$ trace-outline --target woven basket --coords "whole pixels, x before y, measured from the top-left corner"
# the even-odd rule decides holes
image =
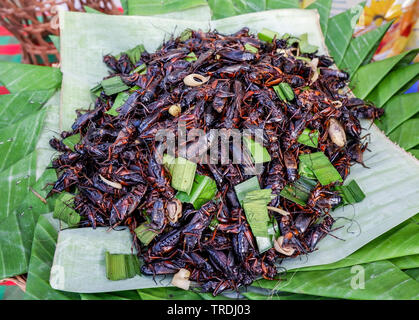
[[[83,6],[88,6],[92,8],[108,14],[121,14],[115,5],[112,0],[0,0],[0,24],[9,30],[19,41],[22,47],[22,62],[27,63],[41,65],[51,65],[59,61],[59,54],[53,43],[48,38],[49,35],[59,35],[58,22],[58,9],[63,9],[73,11],[84,11]]]

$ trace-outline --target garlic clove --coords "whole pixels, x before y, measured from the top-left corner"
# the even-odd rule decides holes
[[[340,147],[344,147],[346,143],[346,135],[343,127],[342,126],[339,121],[332,117],[329,121],[329,125],[328,132],[329,136],[334,144]]]
[[[181,268],[174,276],[171,283],[175,286],[182,289],[187,290],[189,289],[191,281],[189,279],[190,275],[190,271],[186,270],[188,269]]]

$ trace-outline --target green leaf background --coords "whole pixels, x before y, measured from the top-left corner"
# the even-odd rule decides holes
[[[0,184],[3,188],[0,208],[0,279],[28,272],[26,299],[178,299],[186,293],[177,288],[161,288],[98,294],[74,294],[54,290],[48,285],[57,235],[57,225],[45,214],[52,210],[31,192],[31,188],[43,196],[47,193],[43,186],[54,179],[54,171],[45,169],[53,153],[47,145],[48,138],[60,130],[57,118],[60,109],[56,98],[54,103],[46,103],[61,84],[61,73],[57,68],[42,67],[0,62],[0,82],[8,88],[11,94],[0,97],[0,128],[0,150],[5,156],[0,161]],[[333,264],[308,268],[291,272],[286,275],[286,281],[280,282],[261,280],[254,285],[267,289],[264,294],[260,292],[242,293],[247,299],[302,299],[309,298],[322,299],[322,297],[352,299],[418,299],[418,286],[419,266],[418,217],[416,216],[374,240],[343,260]],[[376,123],[391,139],[417,157],[419,140],[417,116],[419,108],[417,92],[405,95],[402,93],[413,81],[417,81],[419,73],[418,64],[409,64],[419,50],[416,50],[377,62],[369,63],[370,57],[389,25],[385,25],[357,38],[352,38],[354,23],[361,12],[360,6],[329,19],[331,0],[318,0],[307,9],[318,9],[320,17],[320,23],[330,53],[339,67],[343,68],[351,73],[351,88],[357,96],[368,100],[385,109],[385,115]],[[183,18],[182,9],[188,16],[194,9],[196,13],[211,9],[212,18],[217,19],[250,12],[282,8],[298,8],[298,1],[290,0],[255,1],[237,0],[208,0],[208,8],[203,0],[180,1],[170,0],[149,5],[149,1],[127,0],[127,7],[131,15],[177,14],[173,18]],[[350,269],[355,265],[362,265],[365,269],[366,279],[365,290],[353,290],[350,285],[353,274]],[[210,295],[188,292],[187,298],[210,299]]]

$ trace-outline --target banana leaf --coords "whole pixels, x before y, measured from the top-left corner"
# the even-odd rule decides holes
[[[250,300],[327,300],[332,298],[328,298],[319,296],[308,295],[302,294],[298,294],[283,292],[277,293],[279,292],[272,292],[272,290],[261,290],[257,288],[259,292],[249,291],[255,288],[251,286],[248,292],[242,292],[242,295],[246,298]]]
[[[340,65],[345,55],[347,49],[351,41],[354,28],[359,17],[363,9],[365,2],[363,2],[350,9],[332,17],[329,19],[328,24],[327,32],[325,41],[328,49],[336,64],[338,67]]]
[[[15,215],[11,215],[4,219],[0,223],[0,278],[2,279],[22,274],[27,271],[29,260],[27,252],[24,251],[25,246],[23,236],[25,233],[25,225],[21,225],[21,220]]]
[[[405,271],[406,274],[409,275],[409,276],[417,281],[419,281],[419,268],[414,268],[416,269],[410,269]]]
[[[32,113],[37,112],[51,97],[55,90],[42,90],[40,91],[29,91],[19,92],[14,94],[0,95],[0,127],[5,127],[13,124]]]
[[[18,160],[6,170],[0,172],[0,186],[5,192],[0,193],[0,221],[4,220],[7,217],[12,214],[13,210],[19,205],[28,194],[29,190],[29,186],[35,183],[36,160],[37,152],[33,152],[24,158]]]
[[[419,144],[419,118],[413,118],[406,121],[389,134],[389,138],[405,149],[408,150],[415,147]]]
[[[44,215],[39,217],[38,221],[36,225],[32,247],[25,295],[25,299],[30,300],[34,299],[45,300],[73,300],[80,299],[79,294],[64,292],[60,292],[51,288],[49,282],[50,273],[60,274],[61,270],[57,269],[52,269],[52,261],[54,254],[56,241],[57,239],[59,226],[56,220],[52,220],[51,215]]]
[[[316,1],[310,4],[306,9],[317,9],[318,12],[320,17],[320,25],[324,36],[327,34],[328,24],[330,13],[332,2],[332,0],[316,0]]]
[[[83,7],[85,11],[85,12],[89,13],[98,14],[106,14],[102,12],[92,8],[88,6],[84,5]]]
[[[48,213],[52,210],[52,206],[45,204],[33,193],[28,190],[24,190],[26,196],[23,200],[10,210],[10,215],[5,219],[0,221],[0,234],[3,234],[0,238],[0,278],[4,278],[27,273],[34,230],[38,218],[40,214]],[[45,198],[47,192],[44,188],[47,182],[53,181],[56,177],[54,170],[47,170],[37,182],[32,187],[38,194]],[[29,159],[36,160],[35,155]]]
[[[348,299],[389,300],[415,300],[419,299],[419,282],[410,277],[389,261],[379,261],[350,267],[322,271],[288,272],[286,281],[279,281],[259,280],[253,285],[264,288],[274,290],[319,296]],[[356,279],[357,274],[361,280],[364,274],[364,287],[359,287],[353,286],[361,284]]]
[[[419,225],[415,222],[414,217],[396,227],[370,242],[352,254],[345,258],[332,264],[315,266],[312,267],[299,269],[300,271],[315,270],[326,270],[339,268],[381,260],[386,260],[398,257],[402,257],[419,254]]]
[[[61,122],[60,95],[60,91],[56,91],[54,94],[43,107],[46,111],[46,116],[44,120],[43,127],[41,131],[36,145],[36,149],[38,153],[38,158],[36,170],[36,176],[38,180],[44,172],[46,168],[46,164],[50,163],[56,151],[50,147],[49,142],[51,138],[58,135],[59,132],[63,130],[59,129],[62,127]],[[52,178],[49,182],[54,181]]]
[[[390,99],[383,107],[385,111],[384,115],[380,119],[375,122],[379,128],[383,130],[387,135],[400,125],[412,117],[419,112],[419,93],[415,92],[417,93],[412,93],[400,95],[397,95]]]
[[[406,256],[393,259],[390,260],[390,261],[401,269],[406,269],[419,268],[419,254],[416,255]]]
[[[410,149],[409,152],[418,159],[419,159],[419,149],[417,148],[413,149]]]
[[[4,290],[5,288],[4,294],[2,300],[23,300],[24,298],[24,291],[22,290],[17,286],[4,286]]]
[[[128,15],[136,15],[149,16],[151,15],[164,18],[178,19],[182,20],[191,17],[201,17],[202,20],[209,20],[211,17],[211,12],[206,0],[168,0],[152,2],[145,0],[127,0],[127,9]]]
[[[409,51],[402,53],[396,56],[381,60],[365,65],[361,67],[352,75],[351,79],[350,86],[355,96],[364,100],[368,95],[377,85],[393,68],[408,65],[413,59],[419,51],[419,49],[414,49]]]
[[[407,84],[414,80],[419,78],[419,63],[414,63],[416,64],[399,67],[395,69],[380,82],[371,92],[366,99],[373,102],[377,107],[382,107],[390,98],[396,94]]]
[[[157,15],[183,11],[203,6],[207,6],[207,2],[204,0],[162,0],[158,1],[138,0],[128,0],[128,11],[130,15],[140,15],[144,16]]]
[[[203,300],[200,294],[189,290],[187,291],[174,287],[160,287],[162,288],[143,289],[137,290],[138,293],[142,300]]]
[[[370,52],[375,52],[377,47],[384,35],[392,24],[392,21],[382,25],[375,29],[357,37],[351,40],[341,63],[337,64],[339,68],[344,70],[351,75],[356,71],[370,54]]]
[[[35,149],[45,116],[45,110],[39,110],[41,111],[29,115],[12,125],[0,129],[0,140],[3,144],[0,144],[0,154],[2,154],[2,158],[0,160],[0,172],[5,170],[30,153]],[[6,203],[1,205],[8,205]]]
[[[50,207],[42,202],[35,194],[45,197],[48,191],[44,188],[47,182],[55,181],[56,177],[54,170],[45,170],[50,160],[45,158],[51,155],[52,150],[48,145],[48,141],[44,141],[42,137],[46,131],[45,127],[50,117],[45,115],[49,109],[51,99],[38,111],[34,111],[22,120],[1,130],[6,134],[10,128],[15,130],[23,122],[22,129],[12,133],[17,136],[15,142],[19,142],[19,148],[10,148],[11,156],[4,157],[2,160],[9,158],[16,159],[14,163],[0,173],[0,186],[6,191],[1,195],[0,226],[1,232],[13,234],[12,238],[5,235],[0,238],[0,278],[27,273],[34,229],[39,215],[51,211]],[[50,91],[43,90],[39,94],[33,91],[26,97],[42,97],[41,102],[45,99],[45,93]],[[16,101],[25,96],[25,93],[15,95]],[[29,128],[32,136],[24,137]],[[37,150],[27,154],[32,148]],[[40,70],[35,65],[34,70]],[[48,131],[47,136],[52,135]],[[27,145],[21,144],[26,141]],[[42,70],[41,75],[45,72]]]
[[[50,273],[60,274],[60,269],[52,268],[52,265],[59,228],[59,224],[57,220],[53,219],[51,214],[40,216],[36,226],[32,248],[25,296],[26,300],[36,299],[39,300],[77,300],[81,298],[83,300],[135,300],[140,298],[136,291],[131,291],[115,292],[111,294],[104,293],[102,294],[79,294],[60,291],[52,289],[49,283]]]
[[[258,0],[208,0],[208,4],[211,9],[212,13],[212,19],[220,19],[229,17],[253,12],[257,12],[267,10],[278,9],[299,8],[300,4],[298,0],[266,0],[262,1]]]
[[[7,87],[11,93],[26,91],[57,89],[61,83],[61,71],[57,68],[46,67],[7,62],[0,62],[0,83]]]
[[[154,282],[153,277],[149,277],[142,275],[137,275],[130,279],[115,281],[108,280],[106,276],[105,251],[115,254],[136,254],[132,246],[132,237],[128,229],[115,230],[109,231],[108,228],[99,228],[95,229],[87,228],[80,229],[67,229],[59,232],[54,259],[53,268],[62,271],[58,273],[52,273],[50,280],[51,287],[57,290],[68,291],[82,293],[91,293],[121,291],[142,288],[150,288],[158,286],[166,286],[170,285],[170,281],[169,277],[156,277]]]
[[[124,291],[109,293],[86,294],[80,294],[81,300],[139,300],[141,299],[137,291],[133,290],[128,290],[130,291]]]
[[[202,293],[200,288],[193,288],[187,291],[176,287],[158,287],[160,288],[140,289],[136,291],[142,300],[237,300],[237,298],[232,298],[226,295],[229,293],[223,293],[215,297],[210,293]]]

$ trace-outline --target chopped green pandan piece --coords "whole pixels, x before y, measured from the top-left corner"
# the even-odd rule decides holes
[[[130,88],[128,92],[131,93],[132,93],[137,90],[141,89],[142,88],[137,85],[135,85],[135,86]]]
[[[243,208],[248,222],[250,226],[252,232],[256,239],[258,246],[259,251],[263,252],[269,249],[273,246],[273,241],[270,236],[270,232],[271,226],[270,227],[271,219],[268,213],[267,205],[272,199],[272,194],[271,189],[261,189],[248,192],[243,200]]]
[[[158,232],[151,230],[149,225],[147,222],[143,222],[145,223],[140,224],[134,231],[136,234],[141,243],[146,246],[158,235]]]
[[[80,134],[74,134],[76,135],[72,135],[62,140],[63,143],[73,151],[74,151],[74,146],[78,143],[80,142],[81,138]]]
[[[185,41],[191,38],[192,36],[192,30],[188,29],[187,29],[183,31],[180,36],[180,41]]]
[[[74,196],[68,193],[61,193],[56,200],[54,210],[53,217],[62,221],[66,223],[70,227],[74,227],[78,225],[81,219],[80,215],[75,211],[72,207]]]
[[[285,186],[283,190],[280,192],[280,196],[281,196],[300,205],[304,206],[306,205],[312,191],[316,185],[316,181],[304,177],[300,177],[299,179],[292,184]]]
[[[273,88],[278,97],[279,98],[283,101],[287,101],[287,100],[279,85],[275,85],[277,86],[273,86]]]
[[[196,174],[193,185],[191,191],[189,195],[187,193],[180,191],[176,194],[176,198],[183,202],[191,203],[196,210],[200,209],[202,205],[213,199],[216,194],[218,190],[217,189],[216,182],[212,179],[207,176],[201,175]]]
[[[140,270],[140,264],[139,260],[135,255],[129,254],[111,254],[108,252],[106,252],[105,261],[106,259],[106,275],[109,280],[115,281],[127,279],[132,278],[136,275],[141,275]]]
[[[130,88],[125,84],[124,84],[120,77],[121,76],[116,76],[109,78],[102,81],[101,84],[104,90],[106,95],[110,96],[117,93],[128,90]]]
[[[272,193],[271,189],[257,189],[259,190],[254,190],[247,192],[243,200],[243,201],[262,200],[268,201],[268,204],[272,199]]]
[[[248,222],[251,228],[252,232],[255,237],[257,236],[262,237],[267,237],[268,235],[267,227],[269,219],[268,211],[266,205],[267,203],[262,200],[255,200],[248,202],[244,201],[243,206],[246,216]]]
[[[185,192],[189,195],[191,191],[194,181],[197,164],[186,159],[181,157],[175,158],[168,154],[163,155],[163,162],[165,166],[171,174],[171,186],[177,190]]]
[[[125,92],[120,92],[116,97],[114,102],[111,108],[107,111],[105,113],[113,116],[117,116],[119,114],[117,111],[117,109],[123,105],[129,97],[130,96],[129,93]]]
[[[293,100],[295,96],[293,90],[289,84],[285,82],[283,82],[273,87],[273,88],[279,98],[284,101],[289,101]]]
[[[258,34],[258,38],[263,41],[269,42],[273,42],[274,39],[279,39],[279,35],[278,33],[273,31],[266,28],[263,28]]]
[[[307,62],[311,62],[311,59],[310,59],[306,57],[296,56],[295,58],[299,60],[301,60]]]
[[[339,173],[336,169],[330,162],[323,152],[314,152],[316,153],[303,154],[299,156],[300,163],[312,170],[318,181],[323,185],[327,185],[334,182],[342,182],[343,180]]]
[[[210,230],[214,231],[217,227],[219,224],[219,222],[216,216],[215,214],[211,221],[209,226]]]
[[[303,162],[302,163],[300,162],[298,169],[298,174],[303,177],[307,177],[306,178],[315,180],[316,178],[316,177],[310,166],[307,163]]]
[[[186,61],[191,62],[196,61],[197,59],[197,57],[194,52],[190,52],[185,58]]]
[[[126,54],[127,54],[130,59],[130,60],[134,66],[140,59],[142,53],[145,52],[145,48],[144,45],[140,44],[133,48],[124,52]]]
[[[131,278],[135,276],[136,275],[141,275],[139,258],[134,255],[126,255],[126,267],[128,278]]]
[[[280,236],[280,232],[278,224],[275,218],[274,217],[268,222],[267,227],[267,237],[260,237],[258,236],[254,238],[256,238],[256,242],[260,253],[262,253],[268,250],[273,247],[274,243],[274,239],[275,240]]]
[[[308,35],[309,34],[305,33],[300,36],[299,46],[301,54],[302,53],[306,53],[308,54],[316,52],[318,49],[318,47],[314,45],[309,44],[308,39]]]
[[[351,204],[355,203],[360,202],[366,197],[364,193],[359,186],[355,180],[351,180],[347,185],[341,186],[335,186],[335,190],[337,190],[341,196],[344,204]]]
[[[255,176],[241,183],[234,186],[237,198],[238,199],[241,204],[243,200],[248,192],[261,189],[260,188],[258,178]]]
[[[168,154],[164,154],[163,159],[163,163],[167,170],[172,174],[172,172],[174,168],[176,160],[176,158]]]
[[[293,100],[295,97],[294,92],[290,85],[289,84],[285,82],[282,82],[278,84],[278,85],[285,96],[285,98],[289,101]]]
[[[247,43],[243,46],[245,47],[245,51],[247,51],[255,54],[258,53],[258,48],[255,47]]]
[[[105,14],[102,12],[97,10],[85,5],[84,7],[83,5],[83,7],[86,12],[86,13],[95,14]]]
[[[140,65],[133,70],[133,73],[140,73],[138,74],[142,75],[147,73],[147,67],[145,63],[144,63]]]
[[[94,87],[90,89],[92,90],[90,90],[93,96],[98,97],[99,97],[101,92],[102,92],[103,89],[101,83],[99,83]]]
[[[317,130],[311,130],[307,128],[306,128],[298,138],[297,141],[302,144],[307,145],[307,146],[317,148],[319,135],[319,131]]]
[[[288,46],[292,46],[293,44],[301,42],[300,41],[300,39],[296,37],[290,36],[289,36],[286,38],[283,37],[283,39],[287,39],[287,44]]]
[[[271,161],[271,158],[269,153],[268,150],[259,143],[254,141],[253,139],[247,137],[243,137],[244,143],[247,148],[250,152],[252,156],[254,163],[262,163]]]
[[[106,252],[106,275],[108,279],[114,281],[127,279],[127,277],[125,265],[125,255],[121,254],[111,254],[108,252]]]

